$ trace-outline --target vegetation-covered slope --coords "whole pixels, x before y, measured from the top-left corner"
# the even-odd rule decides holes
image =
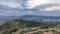
[[[10,34],[14,33],[15,34],[18,30],[20,33],[21,29],[23,32],[21,33],[26,32],[36,30],[39,28],[40,30],[42,28],[43,29],[51,27],[56,27],[58,25],[54,23],[55,24],[51,23],[45,23],[33,21],[28,21],[20,19],[12,19],[7,21],[2,25],[0,27],[0,34]],[[38,27],[38,28],[37,29],[37,27]],[[30,28],[30,29],[29,30],[29,28]],[[35,28],[35,29],[34,30],[34,28]],[[26,30],[28,31],[25,31]]]

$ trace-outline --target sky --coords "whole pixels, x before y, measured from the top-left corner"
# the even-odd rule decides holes
[[[24,15],[27,14],[27,15],[60,16],[60,0],[0,0],[0,5],[6,6],[6,7],[12,8],[14,11],[13,11],[10,9],[9,11],[7,11],[9,9],[7,8],[7,10],[6,11],[2,10],[2,11],[0,10],[0,16],[11,16],[11,15],[18,15],[19,16],[19,15]],[[16,10],[16,9],[19,9],[19,10]],[[0,8],[1,9],[1,8]],[[5,8],[4,9],[5,9]],[[11,10],[11,11],[10,10]],[[2,11],[3,11],[3,12]]]

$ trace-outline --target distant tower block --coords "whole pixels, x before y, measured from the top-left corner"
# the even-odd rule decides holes
[[[53,34],[53,32],[51,31],[47,31],[43,32],[43,34]]]

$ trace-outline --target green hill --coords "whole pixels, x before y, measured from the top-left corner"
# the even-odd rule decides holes
[[[0,34],[15,34],[17,31],[22,33],[25,32],[33,31],[39,29],[43,28],[41,29],[43,29],[51,27],[54,27],[58,24],[50,24],[39,22],[34,21],[30,21],[19,19],[12,19],[5,22],[5,23],[0,26]],[[38,27],[38,28],[37,29],[37,27]]]

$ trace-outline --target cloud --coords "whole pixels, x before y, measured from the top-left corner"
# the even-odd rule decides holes
[[[49,3],[45,4],[38,5],[40,6],[40,9],[38,10],[43,11],[49,11],[60,10],[60,1],[58,0],[49,0]],[[42,8],[42,9],[41,10],[41,8]]]
[[[56,10],[60,10],[60,6],[53,6],[51,7],[47,7],[43,9],[39,10],[42,11],[51,11]]]
[[[16,11],[7,11],[7,10],[6,11],[0,12],[0,14],[7,16],[6,15],[9,16],[9,15],[20,15],[20,14],[29,14],[30,15],[34,14],[34,15],[52,15],[53,14],[53,15],[59,15],[59,14],[56,14],[57,12],[55,13],[55,12],[53,12],[53,10],[60,10],[60,1],[57,0],[26,0],[26,1],[25,0],[0,0],[0,5],[8,6],[8,7],[14,8]],[[45,12],[45,11],[51,11],[51,12]],[[38,6],[41,6],[38,8]],[[50,4],[49,6],[48,4]],[[23,7],[22,9],[21,7]],[[36,9],[35,7],[37,7]],[[27,10],[27,9],[29,9]],[[60,13],[58,12],[58,13]],[[46,5],[45,5],[46,4]],[[56,4],[56,5],[55,5]],[[21,9],[21,10],[20,10]],[[18,10],[19,10],[19,11]],[[54,14],[53,13],[54,13]]]
[[[45,4],[49,2],[48,0],[36,0],[38,1],[34,0],[28,0],[27,4],[26,5],[27,8],[31,8],[30,9],[35,7],[41,4]]]
[[[0,11],[0,16],[19,16],[27,14],[25,13],[27,12],[17,11]]]
[[[14,8],[18,6],[22,6],[20,4],[15,2],[9,1],[2,1],[0,0],[0,5],[3,5],[8,6]]]
[[[34,0],[27,0],[26,4],[26,8],[31,9],[37,6],[39,6],[43,4],[51,4],[49,3],[54,4],[60,4],[60,1],[58,0],[36,0],[38,1]]]

